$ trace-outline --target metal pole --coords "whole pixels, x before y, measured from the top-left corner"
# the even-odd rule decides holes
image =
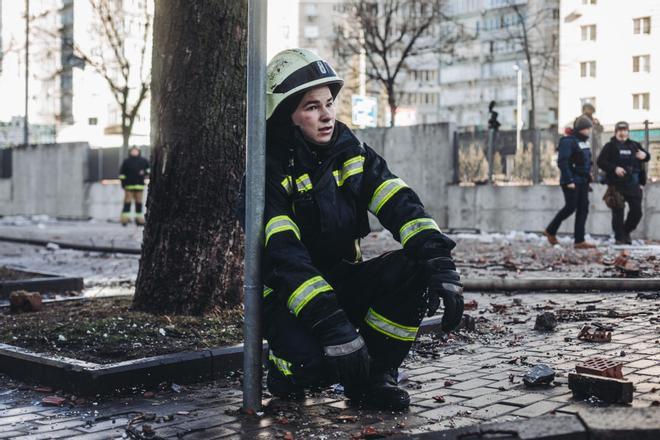
[[[650,153],[650,142],[649,129],[649,125],[651,124],[649,120],[645,120],[643,124],[644,124],[644,139],[645,147]]]
[[[495,130],[491,128],[488,132],[487,156],[488,166],[488,182],[491,183],[493,182],[493,171],[494,149],[494,144],[493,146],[494,140]]]
[[[516,129],[516,143],[517,151],[522,148],[522,137],[521,139],[522,121],[522,71],[518,65],[514,65],[514,69],[517,73],[517,106]]]
[[[24,131],[23,142],[26,147],[29,143],[28,108],[29,110],[29,12],[30,14],[29,0],[25,0],[25,15],[26,13],[25,22],[25,90],[24,103],[25,107],[24,124]]]
[[[245,309],[244,328],[244,347],[243,410],[247,412],[256,412],[261,408],[262,358],[262,332],[261,315],[263,286],[261,280],[261,254],[263,243],[263,216],[265,195],[266,91],[266,54],[267,0],[248,0],[248,46],[247,69],[247,108],[246,189],[245,263],[244,305]]]

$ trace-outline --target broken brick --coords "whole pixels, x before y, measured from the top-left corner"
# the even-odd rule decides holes
[[[595,329],[593,333],[590,332],[591,328],[590,326],[584,326],[581,330],[577,337],[578,339],[591,342],[611,342],[611,331],[608,331],[599,329]]]
[[[46,396],[48,397],[44,397],[41,401],[42,405],[53,406],[59,406],[63,405],[66,401],[66,399],[62,397],[56,396]]]
[[[464,303],[464,311],[475,310],[478,308],[478,302],[475,300],[473,299]]]
[[[435,395],[437,396],[433,396],[433,400],[439,403],[445,403],[446,400],[444,396],[440,395]]]
[[[9,297],[10,307],[10,313],[33,312],[38,311],[43,307],[41,295],[37,292],[16,291],[11,293]]]
[[[609,403],[631,403],[633,396],[633,386],[632,382],[613,378],[577,373],[569,373],[568,380],[568,384],[569,388],[577,398],[586,398],[594,396],[603,401]]]
[[[597,358],[592,358],[576,365],[576,372],[581,373],[605,377],[609,377],[619,379],[623,379],[622,367],[622,363],[596,357]]]

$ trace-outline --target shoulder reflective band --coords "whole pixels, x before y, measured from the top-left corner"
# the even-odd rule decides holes
[[[375,330],[392,338],[403,341],[414,341],[419,327],[406,326],[396,323],[375,312],[371,307],[366,314],[365,321],[366,323]]]
[[[286,376],[292,375],[291,367],[292,363],[278,357],[274,355],[271,350],[269,353],[269,360],[273,362],[280,372]]]
[[[323,347],[324,353],[328,356],[342,356],[350,354],[362,348],[365,344],[364,340],[359,334],[356,339],[344,344]]]
[[[399,178],[387,180],[380,184],[376,189],[369,204],[369,211],[376,215],[388,200],[389,200],[400,190],[408,187],[404,181]]]
[[[269,240],[274,234],[288,230],[293,232],[300,241],[300,232],[298,227],[289,216],[276,216],[271,219],[267,224],[265,230],[265,244],[267,245]]]
[[[312,189],[312,184],[309,175],[306,173],[296,179],[296,183],[297,189],[301,192],[303,192],[308,191]]]
[[[435,230],[440,231],[440,229],[434,220],[429,218],[423,218],[419,219],[411,220],[402,226],[399,233],[402,246],[405,246],[406,242],[411,238],[420,232],[426,230]]]
[[[273,291],[273,289],[266,286],[264,286],[263,294],[263,298],[265,298],[270,295]]]
[[[320,276],[316,276],[302,283],[290,296],[288,300],[288,308],[297,316],[303,307],[316,296],[322,292],[331,291],[332,287]]]
[[[282,180],[281,184],[284,188],[286,193],[289,195],[291,195],[293,191],[292,177],[291,176],[287,176]]]
[[[336,181],[337,185],[341,187],[348,178],[352,176],[363,172],[363,168],[365,159],[364,156],[356,156],[352,158],[345,161],[341,170],[337,170],[333,171],[333,175]]]

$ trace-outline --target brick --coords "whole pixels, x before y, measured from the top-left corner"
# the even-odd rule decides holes
[[[527,417],[537,417],[541,415],[546,414],[557,409],[565,404],[560,402],[546,401],[540,401],[531,405],[521,408],[511,414],[515,415]]]
[[[616,379],[576,373],[569,373],[569,387],[577,398],[584,397],[595,396],[604,401],[610,403],[631,403],[633,395],[633,382]]]
[[[575,368],[578,373],[589,374],[598,376],[615,378],[619,379],[623,379],[622,367],[622,363],[613,361],[609,359],[594,357],[577,364]]]

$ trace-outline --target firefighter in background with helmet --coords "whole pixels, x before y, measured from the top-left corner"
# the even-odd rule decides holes
[[[267,151],[264,272],[264,330],[270,348],[267,384],[272,395],[285,398],[299,396],[308,388],[328,385],[339,381],[350,399],[382,408],[403,409],[409,405],[409,395],[397,385],[398,368],[411,348],[424,314],[434,315],[442,299],[444,306],[442,328],[447,332],[458,326],[463,314],[462,284],[451,256],[455,243],[442,233],[413,190],[389,170],[384,159],[363,142],[344,124],[335,120],[335,100],[343,84],[330,65],[308,50],[294,49],[278,53],[267,66]],[[404,247],[367,261],[362,260],[359,240],[370,232],[367,212],[372,212]]]
[[[150,174],[150,165],[148,160],[141,156],[141,151],[137,146],[133,146],[129,151],[129,156],[123,161],[119,171],[119,177],[124,193],[124,203],[120,219],[121,225],[126,226],[131,220],[131,204],[135,202],[135,223],[140,226],[144,225],[145,221],[143,213],[143,193],[145,185],[144,179]]]

